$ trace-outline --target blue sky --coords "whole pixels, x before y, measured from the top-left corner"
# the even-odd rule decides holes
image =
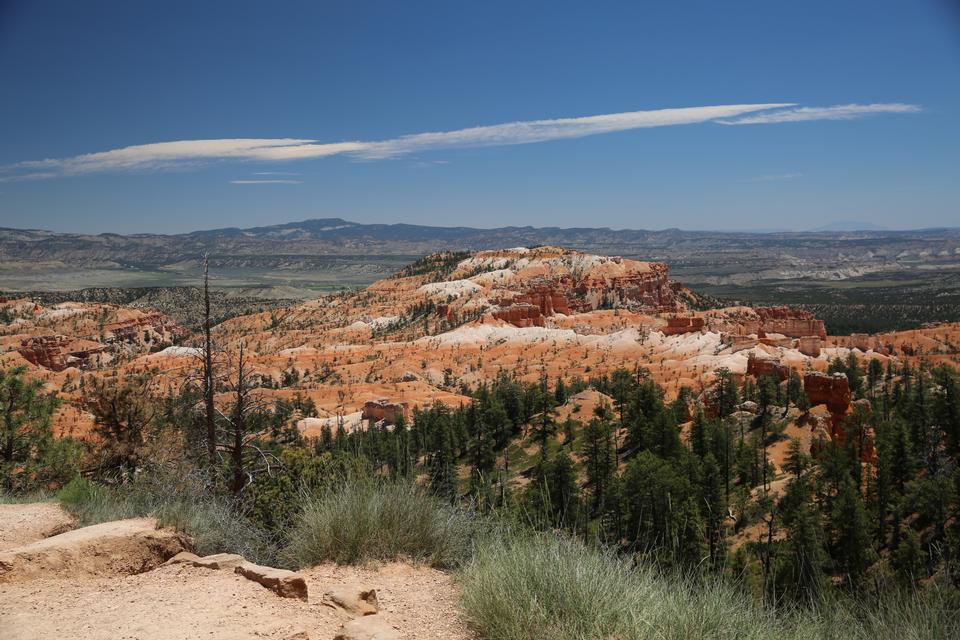
[[[174,232],[216,227],[262,225],[314,217],[341,217],[360,222],[396,222],[487,227],[509,225],[711,229],[811,228],[839,220],[868,221],[895,229],[960,224],[960,11],[948,0],[665,2],[170,2],[0,2],[0,226],[91,232]]]

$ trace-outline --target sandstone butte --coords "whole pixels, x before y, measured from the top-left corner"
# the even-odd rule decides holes
[[[592,255],[553,246],[478,252],[472,255],[434,254],[365,289],[322,297],[295,306],[231,319],[215,327],[215,340],[226,359],[243,344],[265,400],[300,396],[314,400],[320,416],[297,422],[307,436],[317,436],[321,427],[342,420],[349,429],[364,418],[391,419],[439,401],[453,406],[469,400],[459,390],[505,373],[526,381],[595,376],[622,367],[632,370],[641,367],[673,397],[683,385],[698,393],[712,382],[716,368],[725,367],[735,375],[773,375],[783,379],[792,369],[804,374],[812,404],[825,406],[831,418],[822,430],[830,432],[850,407],[846,383],[823,375],[831,359],[854,353],[862,360],[870,359],[958,363],[960,323],[876,335],[828,336],[823,323],[807,312],[786,307],[764,308],[737,307],[697,310],[699,297],[669,278],[666,264]],[[0,367],[23,365],[65,399],[55,419],[56,434],[88,436],[92,418],[84,409],[83,386],[95,378],[145,374],[156,394],[169,393],[198,371],[197,338],[163,314],[108,304],[64,303],[45,308],[28,300],[2,300],[0,307],[12,321],[0,327]]]

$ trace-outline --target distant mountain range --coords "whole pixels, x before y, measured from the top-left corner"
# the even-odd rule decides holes
[[[867,222],[848,220],[842,220],[823,225],[810,231],[817,232],[844,231],[887,231],[887,228],[873,223]]]
[[[905,231],[883,230],[749,233],[745,232],[662,230],[616,230],[607,228],[509,227],[486,229],[395,224],[362,224],[333,217],[249,228],[224,228],[174,235],[152,234],[74,234],[35,230],[0,229],[0,278],[1,288],[76,288],[80,286],[154,286],[156,278],[139,279],[135,285],[121,285],[119,275],[144,272],[166,274],[162,280],[179,282],[177,274],[195,273],[201,258],[207,252],[217,270],[240,270],[246,274],[240,281],[276,280],[271,270],[282,276],[307,272],[337,273],[337,282],[349,281],[352,275],[367,283],[421,255],[442,250],[462,251],[556,244],[593,253],[664,261],[689,276],[692,269],[712,277],[792,265],[805,273],[816,265],[818,269],[889,261],[915,255],[924,261],[940,256],[951,262],[960,251],[960,228]],[[89,275],[90,269],[114,274],[105,279]],[[76,274],[76,283],[65,285],[64,275]],[[43,280],[51,272],[57,272],[56,282]],[[850,256],[862,256],[852,262]]]
[[[487,229],[396,224],[363,224],[336,218],[326,218],[249,228],[222,228],[175,235],[153,234],[73,234],[36,230],[0,229],[0,257],[17,260],[59,260],[63,261],[129,263],[138,266],[190,260],[207,251],[220,257],[277,255],[302,256],[376,254],[381,255],[417,255],[445,249],[471,250],[547,244],[567,246],[599,253],[659,253],[662,249],[672,253],[685,247],[693,248],[705,244],[742,247],[757,244],[857,243],[873,240],[887,241],[925,238],[933,234],[960,235],[960,229],[899,231],[875,229],[856,230],[833,228],[807,232],[770,232],[766,233],[666,230],[616,230],[608,228],[506,227]]]

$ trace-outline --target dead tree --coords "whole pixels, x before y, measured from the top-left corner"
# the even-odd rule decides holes
[[[246,357],[244,344],[240,342],[235,375],[230,381],[232,404],[226,412],[219,412],[219,421],[220,427],[217,432],[216,450],[226,458],[230,468],[229,487],[234,496],[239,496],[246,487],[253,482],[255,476],[263,472],[270,473],[280,463],[273,454],[266,452],[258,446],[258,441],[267,436],[266,409],[261,401],[254,396],[252,392],[255,386]]]
[[[213,359],[213,345],[211,331],[211,313],[209,289],[209,255],[207,252],[203,259],[204,282],[203,287],[204,319],[203,327],[204,333],[204,341],[202,365],[202,393],[203,397],[207,440],[207,450],[209,462],[213,467],[217,462],[216,446],[217,442],[215,407],[214,399],[215,393],[215,379]]]

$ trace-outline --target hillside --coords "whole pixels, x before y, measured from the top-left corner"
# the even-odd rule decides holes
[[[474,251],[557,244],[586,252],[669,263],[673,274],[701,293],[756,305],[806,305],[827,322],[833,333],[915,328],[929,321],[960,321],[960,292],[955,275],[960,265],[960,233],[955,228],[906,231],[846,231],[751,233],[726,231],[636,230],[512,227],[494,229],[365,224],[330,218],[246,229],[222,229],[175,235],[67,234],[0,228],[0,292],[46,292],[71,301],[83,301],[92,295],[79,290],[95,287],[102,289],[158,287],[169,293],[201,282],[201,257],[209,252],[215,276],[213,283],[237,313],[256,309],[246,299],[281,301],[312,298],[320,293],[365,286],[390,275],[418,257],[439,251]]]
[[[875,583],[885,595],[923,587],[935,599],[955,577],[952,553],[958,523],[953,514],[960,398],[960,325],[947,323],[906,331],[835,336],[809,311],[785,307],[715,306],[674,280],[667,264],[544,246],[431,254],[366,287],[228,319],[212,327],[211,394],[205,395],[203,337],[160,311],[106,302],[0,300],[0,372],[17,428],[2,480],[15,495],[61,488],[60,499],[84,524],[102,524],[30,544],[65,525],[54,509],[10,506],[17,529],[0,529],[0,588],[5,596],[0,615],[47,637],[70,637],[76,629],[137,634],[135,619],[157,626],[156,602],[188,624],[207,625],[171,593],[207,601],[224,637],[248,632],[248,616],[231,608],[225,589],[243,600],[263,636],[289,639],[302,626],[329,638],[346,618],[308,603],[278,602],[241,574],[210,571],[211,559],[157,566],[186,544],[200,554],[237,553],[260,565],[298,569],[305,585],[360,579],[382,590],[391,628],[465,638],[460,615],[491,638],[502,618],[521,630],[543,594],[543,572],[563,571],[545,581],[575,586],[587,566],[599,590],[624,585],[632,602],[681,627],[725,625],[730,611],[746,611],[765,638],[808,622],[775,611],[831,593],[830,584],[855,594]],[[634,637],[636,621],[580,592],[572,611],[551,591],[552,616],[586,624],[599,616],[622,637]],[[860,637],[871,637],[869,624],[896,629],[886,609],[866,623],[855,605],[842,604],[838,618],[804,612],[829,637],[854,620]],[[446,572],[393,564],[380,569],[344,569],[341,564],[420,560],[439,569],[464,571],[462,587]],[[689,602],[722,599],[717,619],[691,622]],[[657,608],[639,594],[654,591],[683,605]],[[52,622],[22,611],[57,611]],[[927,619],[911,609],[910,626]]]
[[[956,361],[955,329],[948,326],[874,337],[830,338],[822,323],[807,312],[781,308],[736,307],[700,310],[698,298],[669,277],[667,265],[586,254],[567,249],[545,248],[434,254],[367,288],[227,320],[216,327],[214,334],[221,349],[234,350],[243,343],[264,398],[308,397],[324,420],[347,414],[357,421],[367,403],[381,402],[405,404],[408,410],[440,400],[456,405],[466,400],[461,392],[505,373],[527,383],[559,378],[584,380],[620,369],[644,369],[672,398],[684,386],[699,392],[712,382],[714,369],[725,367],[738,376],[746,375],[752,361],[766,367],[781,365],[798,370],[826,371],[831,359],[849,354],[886,363],[893,355],[911,361],[918,357]],[[63,407],[84,433],[82,403],[81,382],[90,376],[150,374],[151,386],[159,391],[179,386],[196,371],[196,339],[165,315],[108,304],[58,303],[50,307],[11,299],[1,305],[8,324],[1,325],[0,360],[7,365],[25,363],[76,402]]]

